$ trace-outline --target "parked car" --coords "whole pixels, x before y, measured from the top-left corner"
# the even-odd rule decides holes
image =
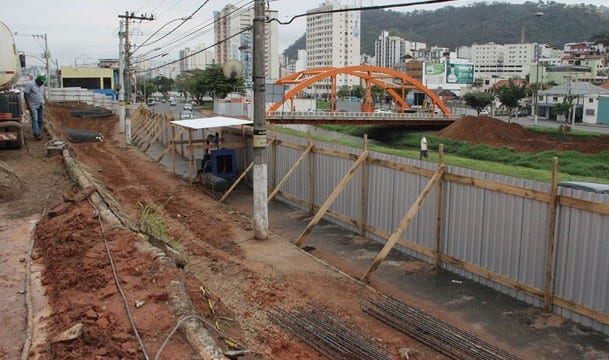
[[[523,110],[524,111],[519,111],[516,116],[519,117],[525,117],[529,116],[529,113],[528,112]]]
[[[182,119],[192,119],[193,117],[193,113],[190,111],[185,110],[181,112],[180,117]]]
[[[488,116],[489,114],[490,113],[486,110],[481,110],[479,114],[481,116]]]
[[[169,105],[172,106],[177,106],[177,103],[175,99],[170,99],[169,101]]]
[[[148,98],[147,103],[148,106],[154,106],[155,104],[155,100],[152,98]]]
[[[185,110],[192,111],[193,108],[191,103],[185,103],[183,109]]]

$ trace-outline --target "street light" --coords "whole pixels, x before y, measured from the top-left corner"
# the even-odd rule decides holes
[[[534,120],[534,124],[537,125],[538,121],[538,115],[537,111],[538,99],[539,76],[539,54],[540,50],[539,48],[539,44],[537,41],[536,45],[535,50],[536,48],[535,55],[536,75],[535,86],[534,101],[533,110]],[[543,12],[537,12],[533,15],[539,19],[542,15],[543,17]]]

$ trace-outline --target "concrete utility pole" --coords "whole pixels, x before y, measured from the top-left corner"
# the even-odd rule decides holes
[[[120,133],[125,133],[125,92],[124,73],[125,69],[124,46],[123,20],[120,20],[119,35],[119,92],[118,96],[119,106],[119,129]]]
[[[253,65],[254,89],[254,109],[253,152],[254,158],[253,173],[254,177],[253,190],[253,215],[254,237],[260,240],[265,240],[268,236],[268,211],[267,192],[268,176],[266,160],[266,146],[265,91],[265,0],[255,0],[254,9],[253,32],[254,40],[253,47],[254,61]]]
[[[118,15],[118,18],[125,19],[124,46],[124,86],[120,86],[124,89],[124,100],[128,105],[125,110],[125,130],[127,141],[130,141],[130,119],[129,104],[135,103],[134,95],[131,89],[131,82],[130,55],[131,55],[129,39],[129,20],[147,20],[151,21],[155,18],[152,16],[148,17],[145,15],[136,16],[133,12],[125,12],[125,15]]]

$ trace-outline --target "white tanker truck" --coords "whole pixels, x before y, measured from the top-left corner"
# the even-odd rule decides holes
[[[18,79],[22,65],[16,49],[15,42],[11,31],[4,23],[0,21],[0,147],[19,148],[24,144],[23,117],[23,102],[21,93],[13,88]]]

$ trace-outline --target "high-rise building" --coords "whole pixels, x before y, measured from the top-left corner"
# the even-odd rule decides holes
[[[342,67],[356,65],[360,65],[360,28],[361,24],[359,11],[342,12],[319,14],[314,14],[314,12],[330,10],[336,10],[348,7],[337,0],[327,0],[317,8],[308,11],[306,29],[307,69],[322,67]],[[339,75],[337,79],[337,89],[344,85],[350,86],[359,85],[359,79],[351,76]],[[329,93],[331,89],[331,80],[327,79],[314,85],[314,90],[320,94]]]
[[[382,31],[375,43],[375,65],[381,67],[394,68],[404,60],[406,56],[415,57],[417,52],[426,48],[426,44],[422,43],[409,41],[397,36],[390,36],[388,31]]]
[[[215,59],[217,64],[224,64],[229,60],[235,59],[241,61],[243,65],[243,76],[248,87],[253,84],[253,30],[254,8],[244,6],[239,8],[231,4],[227,4],[224,8],[219,11],[214,12],[214,25],[216,48],[216,52]],[[265,23],[265,77],[272,80],[279,78],[278,31],[278,27],[277,22]],[[267,8],[265,12],[267,18],[277,18],[278,14],[276,10],[271,10]]]
[[[208,66],[215,63],[215,56],[213,51],[211,48],[206,50],[205,44],[202,44],[193,49],[187,47],[179,52],[180,64],[180,73],[195,69],[204,69]]]

